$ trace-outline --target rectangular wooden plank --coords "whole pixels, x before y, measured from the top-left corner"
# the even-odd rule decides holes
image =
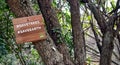
[[[44,21],[42,15],[35,15],[33,16],[25,17],[13,19],[12,21],[14,26],[15,35],[16,37],[16,41],[17,43],[32,42],[40,40],[43,40],[47,38],[46,33]]]

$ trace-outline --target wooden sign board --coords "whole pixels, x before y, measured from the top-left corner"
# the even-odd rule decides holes
[[[14,27],[15,34],[16,38],[16,42],[19,43],[30,42],[39,41],[37,40],[42,40],[46,39],[47,35],[46,37],[46,33],[43,20],[42,15],[37,15],[33,16],[25,17],[21,18],[17,18],[12,20]]]

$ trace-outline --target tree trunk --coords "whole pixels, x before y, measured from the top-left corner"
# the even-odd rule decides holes
[[[48,37],[47,40],[34,42],[33,45],[34,43],[35,47],[40,55],[41,55],[43,62],[44,60],[45,65],[64,65],[63,59],[63,55],[59,53],[54,44],[52,40],[49,35],[46,36]],[[7,3],[12,11],[16,16],[17,17],[22,17],[34,15],[36,14],[32,8],[29,0],[7,0]]]
[[[79,1],[80,0],[68,0],[68,1],[70,4],[71,18],[72,30],[73,38],[74,48],[75,60],[75,64],[78,65],[85,65],[86,58],[85,60],[86,57],[85,50],[85,44],[83,31],[82,26],[82,24],[80,20],[80,13],[79,6],[80,8]]]
[[[107,23],[108,26],[107,27],[105,33],[103,33],[102,44],[102,51],[100,55],[100,65],[111,65],[111,59],[114,47],[114,43],[113,43],[115,35],[114,30],[114,24],[116,17],[117,16],[112,15],[111,17],[110,15],[109,21]]]
[[[51,0],[38,0],[38,2],[41,12],[42,13],[45,20],[45,24],[46,22],[48,32],[53,40],[54,40],[55,44],[57,47],[59,51],[59,52],[63,54],[64,62],[66,65],[74,65],[72,61],[71,62],[71,58],[69,52],[69,51],[64,41],[64,40],[61,35],[62,31],[61,33],[61,27],[57,17],[57,15],[55,11],[52,7],[51,1],[52,2]]]
[[[38,51],[38,52],[41,56],[45,64],[46,65],[65,65],[63,61],[63,55],[59,53],[55,46],[54,45],[52,40],[50,38],[49,41],[42,41],[35,43],[34,42],[35,47]]]
[[[102,47],[102,51],[100,55],[100,65],[111,65],[111,59],[114,46],[113,41],[114,39],[112,31],[109,31],[105,33],[103,37]]]

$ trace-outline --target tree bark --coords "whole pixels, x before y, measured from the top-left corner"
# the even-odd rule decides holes
[[[37,50],[39,54],[40,55],[41,55],[43,62],[44,60],[45,65],[64,65],[63,59],[63,55],[59,53],[55,46],[53,41],[52,40],[49,35],[46,36],[48,37],[47,40],[34,42],[33,45],[35,45],[35,47]],[[17,17],[22,17],[34,15],[36,14],[32,8],[29,0],[8,0],[6,1],[12,11],[16,16]]]
[[[54,45],[52,40],[50,38],[49,41],[41,41],[36,43],[35,41],[34,43],[35,47],[38,51],[38,52],[41,56],[45,64],[46,65],[65,65],[63,61],[63,55],[58,52],[58,50],[57,50],[55,45]]]
[[[6,0],[7,3],[10,8],[11,11],[12,9],[12,11],[15,15],[17,17],[22,17],[34,15],[36,14],[34,10],[33,10],[31,6],[31,2],[26,0],[12,0],[14,1],[10,0]]]
[[[100,55],[100,65],[111,65],[111,59],[114,46],[113,42],[114,38],[112,31],[108,31],[104,34],[103,38],[102,47],[102,51]]]
[[[61,33],[61,27],[57,17],[57,15],[55,11],[52,7],[52,3],[51,5],[52,1],[53,0],[38,0],[38,2],[41,12],[42,13],[45,20],[45,24],[46,22],[48,32],[53,40],[54,40],[55,44],[57,47],[59,51],[59,52],[63,54],[64,62],[66,65],[74,65],[72,61],[71,60],[71,59],[68,48],[67,47],[65,42],[64,41],[64,40],[61,35],[62,31]]]
[[[74,49],[75,61],[75,65],[85,65],[86,56],[85,51],[86,53],[85,48],[85,44],[83,31],[82,26],[82,24],[80,20],[80,12],[79,8],[80,4],[79,6],[79,0],[68,0],[69,4],[70,4],[71,18],[72,31],[73,37]]]
[[[100,65],[111,65],[111,59],[114,47],[114,43],[113,43],[115,35],[114,30],[114,26],[115,22],[114,24],[116,18],[117,17],[113,15],[109,17],[109,21],[107,22],[107,26],[106,31],[107,32],[103,33],[102,44],[102,51],[100,57]]]

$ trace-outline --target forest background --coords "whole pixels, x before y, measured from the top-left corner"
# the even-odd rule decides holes
[[[90,1],[84,0],[0,0],[0,65],[86,65],[84,64],[93,65],[120,65],[120,0],[88,0]],[[47,40],[35,42],[33,44],[32,42],[21,44],[16,44],[13,26],[12,21],[13,18],[25,17],[27,16],[38,15],[42,14],[45,21],[47,33],[47,37],[48,36]]]

